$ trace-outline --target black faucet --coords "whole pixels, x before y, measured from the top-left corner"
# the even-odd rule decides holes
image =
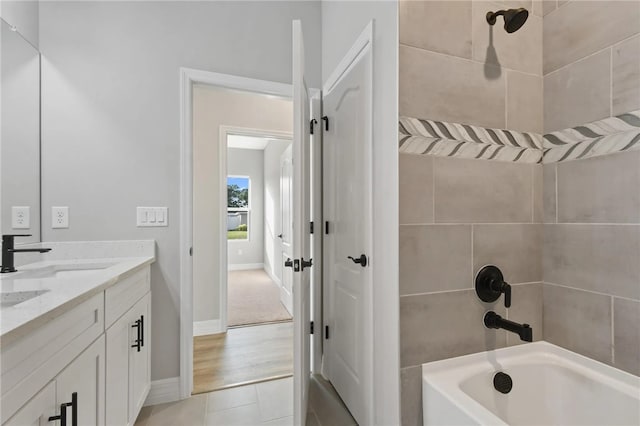
[[[533,342],[533,336],[532,329],[529,324],[520,324],[503,318],[498,314],[492,311],[488,311],[484,317],[484,324],[487,328],[496,329],[503,329],[518,334],[521,340],[528,342]]]
[[[49,248],[17,249],[14,248],[14,237],[29,237],[32,235],[26,234],[21,235],[2,235],[2,264],[0,269],[0,273],[9,273],[17,271],[14,266],[14,253],[33,252],[45,253],[52,250]]]

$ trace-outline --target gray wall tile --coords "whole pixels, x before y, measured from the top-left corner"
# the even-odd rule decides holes
[[[556,223],[556,170],[557,164],[553,163],[551,164],[543,164],[543,209],[544,213],[543,218],[544,223]]]
[[[532,194],[533,186],[532,164],[526,164],[462,159],[434,158],[435,184],[435,222],[478,223],[486,222],[495,223],[532,222]]]
[[[442,1],[425,1],[403,0],[399,2],[399,19],[400,43],[445,54],[471,59],[471,1],[458,1],[454,2]]]
[[[400,295],[472,288],[471,250],[471,225],[411,225],[400,227],[399,235],[400,275]]]
[[[543,296],[542,283],[532,283],[512,286],[512,305],[507,311],[507,318],[512,321],[529,324],[532,328],[534,341],[538,341],[543,340]],[[520,340],[519,336],[513,333],[507,333],[507,343],[509,346],[527,343]]]
[[[526,132],[543,133],[543,81],[541,77],[509,70],[507,71],[507,129]]]
[[[555,0],[541,0],[543,12],[544,17],[545,16],[550,13],[554,11],[557,7],[557,1]]]
[[[610,116],[610,57],[611,51],[609,49],[570,65],[556,72],[544,76],[544,123],[545,133],[580,125]]]
[[[618,115],[635,110],[640,109],[640,36],[635,37],[617,45],[612,48],[612,115]]]
[[[500,3],[483,1],[473,1],[472,9],[473,53],[473,59],[480,62],[493,64],[503,67],[535,74],[541,76],[542,68],[542,18],[531,14],[526,23],[516,32],[510,34],[503,30],[504,20],[500,16],[494,26],[487,25],[486,16],[487,12],[503,9],[505,5]]]
[[[637,1],[572,1],[544,17],[543,39],[544,74],[546,74],[572,62],[585,57],[637,33],[640,27],[640,8]]]
[[[545,282],[552,283],[636,299],[640,299],[640,261],[640,225],[593,225],[545,224],[544,228],[543,273]]]
[[[542,224],[500,224],[498,225],[473,225],[473,251],[474,277],[483,265],[492,264],[498,266],[503,273],[505,281],[512,284],[542,281]]]
[[[543,331],[545,340],[594,359],[611,364],[611,297],[594,293],[552,285],[545,284],[543,290],[543,301],[544,305],[543,318]]]
[[[538,223],[543,222],[544,218],[544,182],[543,165],[539,164],[533,167],[533,184],[534,188],[533,199],[533,222]]]
[[[640,301],[635,301],[624,299],[614,298],[614,348],[615,366],[636,375],[640,375]]]
[[[399,105],[400,115],[490,127],[501,128],[505,127],[505,82],[499,68],[467,60],[435,53],[420,49],[401,45],[399,59],[399,86]],[[491,78],[485,77],[485,67]]]
[[[433,156],[423,155],[399,154],[399,215],[401,224],[418,223],[428,223],[433,222]]]
[[[640,223],[640,151],[626,152],[580,160],[557,163],[558,191],[558,222],[597,223]]]
[[[502,330],[490,330],[484,327],[482,320],[486,311],[492,309],[504,317],[504,307],[499,304],[486,304],[480,301],[474,290],[457,291],[400,297],[400,315],[401,367],[417,365],[427,362],[504,347],[506,343],[506,333]]]
[[[401,369],[401,422],[402,426],[419,426],[423,425],[422,410],[422,371],[421,366],[414,366]]]

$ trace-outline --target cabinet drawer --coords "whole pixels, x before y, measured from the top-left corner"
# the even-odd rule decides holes
[[[99,293],[19,340],[1,349],[1,410],[0,423],[3,423],[50,381],[68,364],[104,332],[104,293]]]
[[[150,291],[150,267],[148,266],[117,283],[105,291],[105,325],[107,329],[119,318],[124,314],[141,298]]]

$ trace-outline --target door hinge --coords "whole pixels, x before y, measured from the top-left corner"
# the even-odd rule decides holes
[[[189,250],[189,255],[192,256],[193,256],[193,247],[190,247]]]
[[[325,339],[329,339],[329,327],[327,324],[325,327]]]
[[[325,221],[325,234],[328,235],[329,233],[329,221]]]
[[[311,119],[310,122],[310,134],[313,135],[314,133],[314,127],[316,123],[317,125],[317,120],[315,119]]]
[[[312,220],[310,223],[310,234],[314,234],[314,223]]]
[[[329,131],[329,120],[328,116],[323,116],[322,119],[324,121],[325,127],[325,131]]]
[[[310,334],[314,334],[314,321],[311,321],[310,324]]]

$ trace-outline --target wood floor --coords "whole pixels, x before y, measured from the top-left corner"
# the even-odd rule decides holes
[[[194,374],[193,381],[194,387],[193,394],[208,392],[249,383],[254,383],[274,378],[289,376],[293,374],[293,322],[228,329],[228,333],[194,337]]]

